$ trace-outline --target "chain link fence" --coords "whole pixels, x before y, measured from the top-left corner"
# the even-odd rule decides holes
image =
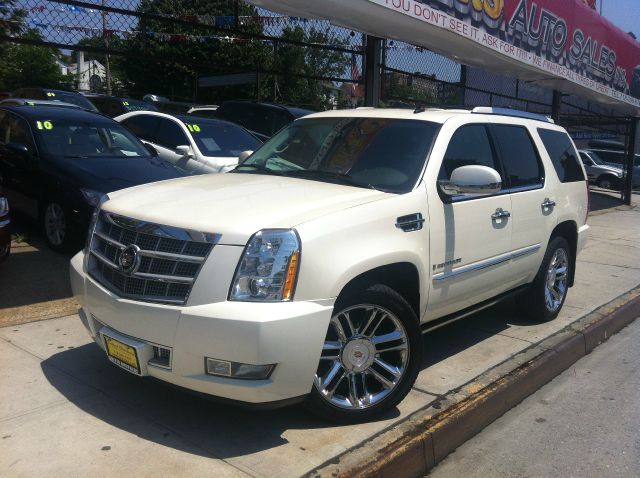
[[[88,86],[91,90],[135,96],[154,93],[180,100],[215,103],[234,98],[248,98],[319,109],[361,106],[364,102],[364,34],[334,25],[327,21],[282,15],[235,0],[0,0],[0,40],[60,49],[69,53],[84,51],[85,63],[79,67],[73,58],[68,58],[68,76],[71,86],[77,86],[85,70],[90,70]],[[552,115],[553,91],[535,84],[465,66],[424,48],[395,40],[383,40],[381,95],[383,106],[413,107],[417,105],[453,107],[495,106],[513,108],[548,115]],[[561,123],[575,131],[598,132],[620,137],[626,134],[628,122],[603,107],[574,96],[565,96],[561,103]]]

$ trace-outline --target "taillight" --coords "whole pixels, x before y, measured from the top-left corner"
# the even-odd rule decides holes
[[[590,211],[590,199],[589,182],[587,179],[585,182],[586,186],[587,202],[587,206],[585,214],[584,222],[582,223],[586,224],[587,223],[588,215]]]

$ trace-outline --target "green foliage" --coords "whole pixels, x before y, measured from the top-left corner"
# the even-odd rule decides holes
[[[5,45],[2,54],[2,68],[0,72],[0,90],[11,90],[25,86],[56,87],[69,80],[61,72],[56,62],[61,56],[58,50],[27,44],[10,43]],[[20,35],[24,38],[32,40],[41,40],[39,32],[33,28]]]
[[[331,83],[323,82],[314,77],[344,77],[351,61],[349,54],[320,48],[304,47],[291,44],[283,43],[277,45],[272,70],[279,73],[270,79],[272,83],[276,101],[303,106],[318,110],[330,108],[329,94]],[[281,37],[286,40],[323,45],[329,44],[339,46],[345,44],[329,30],[322,31],[312,28],[307,31],[300,27],[288,28],[283,29]]]
[[[194,99],[197,77],[202,74],[230,73],[246,71],[255,71],[263,65],[267,58],[270,49],[262,43],[245,40],[237,41],[218,39],[194,40],[193,36],[216,36],[215,30],[209,27],[194,27],[169,21],[149,20],[139,22],[137,30],[141,32],[127,41],[124,46],[126,52],[139,58],[122,62],[123,77],[127,79],[127,87],[138,94],[153,93],[168,95],[175,99]],[[142,12],[185,17],[196,15],[229,16],[234,14],[232,5],[224,1],[222,6],[209,0],[142,0],[138,9]],[[214,100],[221,101],[227,98],[220,98],[219,92],[230,98],[251,96],[255,93],[253,85],[242,85],[215,92],[203,91],[198,100],[206,102]],[[239,16],[257,16],[256,8],[240,3]],[[242,31],[259,34],[263,31],[258,22],[253,22]],[[145,32],[175,35],[171,40],[149,36]]]

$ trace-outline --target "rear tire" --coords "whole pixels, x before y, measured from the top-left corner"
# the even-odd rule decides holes
[[[551,239],[539,270],[532,284],[518,301],[520,310],[534,320],[544,322],[551,321],[557,317],[564,303],[569,287],[569,280],[571,276],[573,264],[569,244],[565,238],[557,236]]]
[[[422,359],[423,342],[416,314],[406,300],[390,287],[378,284],[358,293],[339,298],[335,305],[312,390],[305,402],[306,408],[321,418],[343,423],[355,423],[369,420],[395,407],[409,392],[416,379]]]

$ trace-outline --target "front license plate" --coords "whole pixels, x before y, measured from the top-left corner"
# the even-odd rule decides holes
[[[108,358],[115,364],[128,371],[137,375],[141,375],[139,363],[136,349],[115,339],[106,335],[102,335],[104,339]]]

